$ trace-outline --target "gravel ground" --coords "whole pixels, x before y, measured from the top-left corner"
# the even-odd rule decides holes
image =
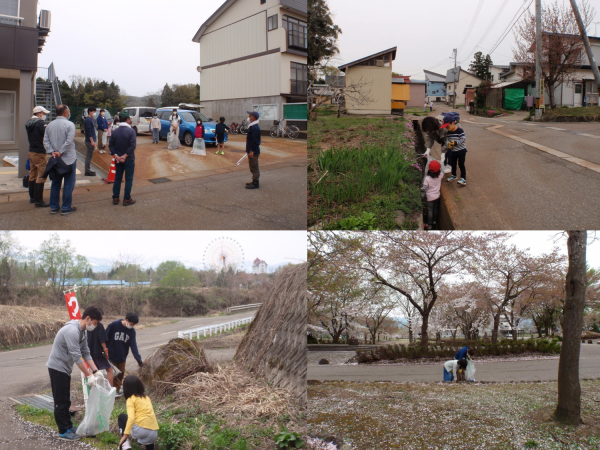
[[[78,441],[76,442],[69,442],[58,439],[58,432],[54,429],[23,420],[19,414],[15,411],[13,414],[13,420],[25,431],[24,435],[28,437],[28,440],[36,439],[40,449],[66,450],[75,449],[95,449],[98,447]],[[14,449],[20,449],[18,442],[4,442],[0,440],[0,444],[14,444]]]
[[[356,351],[335,351],[331,352],[319,351],[308,351],[308,365],[318,365],[318,361],[323,358],[327,359],[330,363],[334,365],[343,364],[356,355]]]

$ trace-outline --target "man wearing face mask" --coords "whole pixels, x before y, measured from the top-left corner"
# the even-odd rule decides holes
[[[102,318],[102,314],[96,306],[89,306],[83,311],[81,320],[69,320],[58,332],[54,340],[49,358],[46,365],[49,372],[54,403],[54,416],[59,432],[59,439],[73,441],[81,439],[75,432],[76,430],[72,423],[69,409],[71,404],[70,397],[70,387],[73,364],[77,364],[82,373],[87,377],[87,381],[90,386],[96,386],[98,378],[103,377],[94,363],[87,344],[86,331],[93,331]]]
[[[44,185],[46,180],[43,176],[48,160],[43,143],[46,126],[46,114],[51,113],[41,106],[36,106],[33,110],[33,116],[25,125],[28,137],[29,145],[29,152],[28,156],[30,163],[29,188],[30,203],[35,203],[35,207],[48,207],[51,205],[43,201],[43,195]]]
[[[85,176],[94,176],[97,174],[90,169],[93,153],[97,146],[96,129],[97,125],[95,120],[97,108],[93,107],[88,107],[88,118],[87,116],[84,123],[85,139],[85,143],[87,150],[86,158],[85,163]]]
[[[142,367],[143,363],[137,347],[136,334],[134,327],[139,321],[139,315],[129,312],[124,319],[117,320],[109,324],[106,330],[108,340],[106,344],[109,351],[109,360],[118,368],[121,373],[114,377],[114,386],[117,390],[117,396],[121,396],[122,392],[121,388],[125,372],[126,361],[130,348],[139,366]]]

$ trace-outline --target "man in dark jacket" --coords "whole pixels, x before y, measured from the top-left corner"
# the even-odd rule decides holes
[[[90,168],[94,150],[96,149],[97,145],[95,116],[97,109],[94,107],[88,107],[88,117],[86,117],[84,124],[85,139],[85,143],[87,150],[86,158],[85,163],[85,176],[94,176],[97,174],[90,169]]]
[[[96,120],[98,129],[98,141],[97,146],[98,144],[99,153],[105,153],[104,149],[105,147],[103,143],[103,134],[108,132],[108,122],[105,117],[105,109],[100,109],[99,115]]]
[[[108,340],[106,344],[109,352],[109,360],[122,372],[114,377],[114,384],[119,396],[125,371],[126,360],[129,353],[130,348],[139,366],[142,367],[143,363],[137,347],[136,334],[134,327],[139,321],[138,315],[134,313],[127,313],[125,319],[117,320],[109,324],[106,330]]]
[[[250,125],[248,129],[246,151],[248,155],[249,162],[249,166],[252,176],[252,182],[246,184],[247,189],[259,189],[259,180],[260,176],[259,165],[260,148],[261,140],[261,132],[259,124],[259,113],[255,111],[248,111]]]
[[[131,193],[135,167],[136,134],[131,125],[131,119],[129,115],[126,111],[122,111],[120,115],[119,127],[113,132],[109,142],[110,153],[114,156],[116,165],[115,175],[115,179],[113,187],[113,205],[118,205],[120,200],[120,192],[123,175],[125,173],[125,185],[123,206],[128,206],[137,202],[131,198]]]
[[[43,195],[44,185],[46,180],[43,176],[48,160],[43,142],[45,133],[46,123],[46,114],[51,113],[41,106],[36,106],[33,110],[33,116],[25,125],[28,137],[29,145],[29,153],[28,157],[30,162],[29,189],[30,203],[35,203],[35,207],[50,207],[49,203],[43,201]]]

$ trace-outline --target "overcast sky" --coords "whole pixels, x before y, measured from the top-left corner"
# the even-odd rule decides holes
[[[12,231],[13,236],[17,238],[22,246],[32,249],[36,248],[53,233],[58,233],[62,240],[69,239],[78,253],[89,258],[115,260],[121,255],[134,256],[143,267],[154,261],[177,260],[189,262],[197,262],[194,267],[201,268],[203,263],[203,253],[208,244],[214,239],[228,237],[235,239],[243,249],[246,261],[259,258],[270,264],[306,262],[306,231],[255,231],[233,232],[209,231],[97,231]]]
[[[99,0],[93,1],[71,0],[39,0],[38,9],[50,10],[52,14],[51,32],[39,60],[39,67],[47,67],[54,62],[58,78],[70,81],[70,75],[76,75],[114,81],[131,96],[143,96],[150,91],[162,90],[165,83],[174,84],[199,83],[199,44],[192,42],[193,37],[204,21],[209,18],[223,2],[222,0],[176,0],[172,1],[152,0]]]
[[[531,11],[535,12],[535,3],[530,0],[491,0],[483,1],[479,14],[468,37],[467,32],[481,0],[463,0],[451,2],[443,0],[411,1],[385,0],[326,0],[335,16],[334,20],[341,28],[343,32],[338,42],[341,53],[337,66],[394,47],[398,47],[396,59],[393,65],[394,71],[406,75],[412,75],[414,79],[424,79],[423,68],[443,75],[454,63],[451,57],[454,48],[458,48],[458,63],[467,69],[475,52],[480,50],[486,55],[503,36],[517,14],[531,3]],[[507,64],[512,61],[513,35],[511,31],[491,55],[494,64]],[[596,9],[596,21],[600,21],[600,0],[590,0],[590,4]],[[587,30],[594,35],[594,24]],[[569,0],[559,0],[568,5]]]

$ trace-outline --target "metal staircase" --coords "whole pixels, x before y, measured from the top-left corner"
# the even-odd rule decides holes
[[[60,94],[58,77],[57,79],[53,63],[47,68],[38,68],[36,79],[36,87],[35,96],[36,106],[42,106],[51,113],[47,116],[47,121],[53,121],[56,117],[56,107],[62,103]]]

